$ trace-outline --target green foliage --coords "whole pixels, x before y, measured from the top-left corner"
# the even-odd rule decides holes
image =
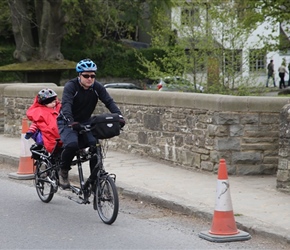
[[[238,96],[260,96],[265,94],[265,88],[264,88],[261,86],[254,87],[250,87],[246,84],[240,84],[238,88],[232,89],[219,84],[215,84],[213,85],[212,85],[207,88],[206,93],[215,94],[229,95]]]
[[[289,13],[290,5],[290,1],[286,0],[274,0],[276,1],[270,0],[264,0],[260,1],[254,0],[248,0],[248,8],[255,9],[259,9],[261,14],[265,19],[265,16],[268,20],[274,22],[272,23],[281,22],[289,22],[290,16],[290,11]]]
[[[0,62],[0,66],[13,63],[14,61],[13,57],[13,53],[15,49],[15,47],[9,46],[10,47],[6,46],[0,46],[0,55],[1,59]]]
[[[107,40],[101,40],[98,44],[90,49],[83,50],[77,49],[79,48],[63,47],[62,52],[67,60],[73,61],[77,62],[85,58],[89,58],[95,61],[98,67],[98,77],[128,77],[134,79],[143,79],[145,75],[143,75],[137,70],[141,68],[138,62],[137,55],[139,54],[144,56],[148,60],[152,61],[157,54],[160,58],[165,52],[159,49],[148,49],[136,50],[132,48],[129,48],[119,43],[106,41]],[[15,47],[0,47],[1,62],[0,66],[9,64],[14,63],[13,54]],[[14,76],[10,73],[1,73],[1,82],[19,80],[19,79]]]
[[[260,14],[258,9],[253,7],[251,0],[239,1],[225,1],[215,0],[211,1],[195,0],[193,5],[191,1],[179,1],[173,1],[179,8],[172,9],[172,13],[180,14],[180,19],[173,20],[169,17],[165,15],[160,15],[156,21],[151,33],[153,46],[164,51],[164,55],[160,56],[155,56],[153,60],[148,60],[140,55],[138,55],[139,62],[142,66],[140,73],[149,78],[180,75],[191,80],[194,85],[204,83],[210,93],[219,93],[241,95],[248,95],[252,93],[248,90],[252,80],[243,76],[244,65],[249,65],[248,58],[243,56],[242,52],[249,37],[256,28],[260,21],[264,21],[265,17]],[[266,38],[270,41],[264,41],[265,46],[264,51],[270,48],[268,44],[272,39]],[[172,32],[172,27],[174,27],[176,32]]]
[[[138,53],[136,50],[136,57],[138,58],[138,62],[140,66],[138,70],[143,76],[150,79],[154,79],[162,77],[171,76],[182,76],[184,73],[186,68],[185,67],[187,59],[185,54],[184,47],[178,45],[176,39],[176,32],[171,30],[171,18],[166,11],[163,5],[157,4],[151,9],[154,14],[154,25],[153,25],[150,33],[152,40],[151,44],[153,48],[147,52]],[[174,5],[174,1],[168,1],[167,6]]]
[[[96,45],[91,48],[88,48],[84,50],[74,49],[64,46],[62,52],[67,60],[78,61],[84,58],[89,58],[96,62],[98,69],[98,76],[101,77],[111,76],[112,77],[129,77],[133,79],[140,79],[145,77],[138,71],[139,66],[137,59],[137,54],[144,54],[144,57],[151,61],[154,57],[154,54],[162,54],[161,50],[151,49],[145,49],[136,51],[135,49],[126,47],[123,44],[105,40],[100,40]]]
[[[141,51],[144,53],[139,53],[136,50],[136,55],[138,59],[138,63],[140,64],[140,68],[137,69],[144,77],[152,79],[169,76],[179,76],[183,75],[185,69],[184,66],[184,60],[186,60],[184,50],[181,48],[176,46],[176,47],[155,48],[145,51]]]
[[[170,4],[171,0],[147,0],[146,3],[142,0],[131,1],[123,0],[111,0],[107,1],[95,0],[82,0],[78,1],[74,0],[63,0],[63,10],[65,10],[67,18],[67,33],[63,40],[70,45],[85,49],[95,45],[100,39],[117,40],[122,38],[136,40],[137,36],[137,30],[140,29],[146,30],[147,26],[145,24],[154,22],[156,15],[155,9],[163,7]]]
[[[13,42],[13,36],[11,24],[10,19],[10,12],[8,7],[7,0],[0,0],[1,11],[0,14],[0,44],[4,44],[8,42]]]
[[[9,64],[14,63],[13,53],[15,49],[15,47],[0,46],[0,58],[1,58],[0,62],[0,66],[6,65]],[[10,82],[14,81],[19,80],[19,77],[15,74],[10,73],[6,72],[0,72],[0,76],[1,82]]]
[[[208,1],[200,0],[190,1],[168,0],[136,0],[132,1],[124,0],[62,0],[62,7],[66,14],[66,34],[62,44],[62,52],[66,60],[78,61],[84,58],[90,58],[97,63],[99,76],[128,77],[137,79],[162,77],[176,75],[183,76],[191,73],[194,84],[207,85],[205,79],[208,73],[208,68],[212,68],[217,80],[221,86],[213,84],[207,88],[209,92],[218,91],[214,93],[230,93],[232,88],[234,93],[247,93],[247,79],[242,82],[241,86],[237,89],[234,80],[237,76],[236,68],[239,55],[227,52],[227,48],[242,48],[246,37],[260,21],[264,21],[267,16],[276,17],[276,20],[283,21],[289,20],[289,1],[283,0],[274,1],[269,0],[257,1],[253,0],[237,1],[225,1],[216,0]],[[137,39],[136,30],[145,28],[152,37],[152,48],[148,49],[136,50],[124,46],[116,41],[120,38],[130,38]],[[10,14],[6,0],[0,0],[1,11],[0,18],[0,41],[5,42],[11,37],[12,31],[9,16]],[[194,13],[193,18],[187,18],[188,25],[187,30],[175,20],[171,20],[169,8],[177,4],[182,7],[186,7],[189,13]],[[14,49],[9,56],[0,50],[1,64],[8,64],[13,62],[12,54]],[[273,50],[274,48],[266,45],[273,38],[266,37],[265,49]],[[213,57],[218,63],[217,71],[210,63]],[[200,5],[201,12],[195,13],[197,5]],[[179,39],[183,36],[187,36],[187,39]],[[28,0],[29,5],[35,0]],[[207,8],[209,16],[204,13]],[[218,4],[223,8],[215,8]],[[212,34],[218,29],[218,34]],[[227,25],[219,26],[222,22]],[[238,15],[238,22],[234,21]],[[214,37],[219,37],[218,42]],[[240,71],[238,76],[243,75]],[[147,27],[143,25],[150,23]],[[202,74],[200,78],[195,77]],[[284,5],[286,9],[280,7]],[[172,31],[173,26],[176,30]]]

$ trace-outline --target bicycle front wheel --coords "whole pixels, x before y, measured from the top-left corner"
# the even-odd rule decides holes
[[[94,200],[94,207],[96,208],[101,219],[105,224],[113,224],[116,219],[118,214],[119,206],[119,201],[117,189],[114,181],[111,176],[106,176],[99,179],[99,183],[96,186],[96,194]]]

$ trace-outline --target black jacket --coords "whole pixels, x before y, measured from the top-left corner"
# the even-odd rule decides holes
[[[80,122],[80,123],[88,121],[96,107],[98,100],[102,101],[107,108],[111,113],[117,113],[121,115],[121,113],[119,109],[112,98],[102,84],[96,81],[94,81],[93,85],[89,89],[85,89],[79,84],[78,78],[74,78],[66,83],[64,87],[62,99],[62,105],[59,117],[58,119],[64,119],[69,123],[76,122]]]

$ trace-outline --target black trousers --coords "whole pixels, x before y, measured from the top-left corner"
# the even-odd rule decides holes
[[[75,155],[76,151],[82,148],[96,145],[96,140],[94,136],[93,136],[91,132],[88,132],[83,135],[79,135],[77,131],[73,130],[67,125],[65,121],[61,120],[58,120],[57,122],[61,140],[63,143],[63,148],[64,148],[61,155],[61,164],[62,164],[61,168],[66,170],[70,170],[71,168],[71,163]],[[90,161],[90,170],[92,171],[95,166],[97,162],[97,158],[91,158]]]
[[[285,79],[284,81],[285,75],[285,73],[279,73],[280,81],[279,87],[281,90],[283,85],[283,88],[286,88],[285,83]]]

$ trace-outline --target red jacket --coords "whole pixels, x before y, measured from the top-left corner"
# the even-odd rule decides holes
[[[38,103],[38,99],[36,95],[33,103],[29,108],[26,113],[27,116],[29,120],[36,124],[36,125],[41,132],[42,134],[44,145],[46,149],[48,152],[52,152],[53,149],[55,145],[55,139],[60,137],[58,130],[57,123],[56,119],[59,113],[59,111],[61,107],[61,103],[57,100],[57,104],[56,104],[55,108],[50,108],[45,106]]]

